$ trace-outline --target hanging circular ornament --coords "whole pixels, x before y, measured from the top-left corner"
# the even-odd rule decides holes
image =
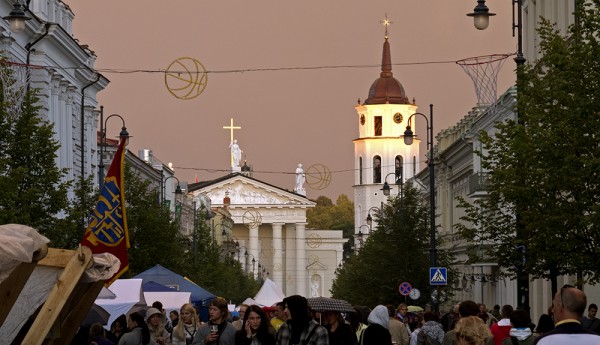
[[[208,76],[205,68],[201,62],[191,57],[182,57],[173,61],[166,69],[164,79],[167,90],[176,98],[184,100],[189,100],[198,97],[206,88]]]
[[[311,188],[316,190],[320,190],[324,189],[330,185],[331,181],[331,172],[327,166],[320,164],[314,164],[309,167],[305,172],[306,180],[307,185]]]

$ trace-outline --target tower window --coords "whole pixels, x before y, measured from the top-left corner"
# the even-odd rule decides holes
[[[417,163],[416,160],[416,156],[413,156],[413,176],[416,175],[416,171],[417,167],[416,168]]]
[[[359,157],[359,168],[358,166],[359,172],[359,185],[362,185],[363,183],[363,166],[362,157]]]
[[[399,181],[402,182],[403,170],[403,157],[399,155],[395,157],[395,181],[401,180]]]
[[[381,183],[381,157],[379,156],[375,156],[373,159],[373,183]]]
[[[382,122],[382,117],[380,116],[375,116],[374,119],[374,136],[382,136],[382,127],[383,129]]]

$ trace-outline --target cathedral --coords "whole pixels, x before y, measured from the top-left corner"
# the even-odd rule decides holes
[[[342,231],[311,229],[307,228],[306,212],[317,204],[305,197],[303,174],[295,177],[297,186],[293,192],[252,177],[246,165],[239,167],[240,159],[236,155],[239,148],[238,142],[232,142],[232,167],[230,174],[214,180],[189,184],[188,191],[194,200],[198,200],[198,205],[204,200],[216,214],[211,223],[214,238],[228,254],[240,262],[243,269],[257,278],[270,279],[281,288],[286,296],[297,294],[309,297],[331,297],[330,289],[337,269],[343,260],[343,244],[348,240],[343,238]]]

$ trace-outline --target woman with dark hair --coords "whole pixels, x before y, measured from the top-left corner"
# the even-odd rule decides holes
[[[150,333],[147,325],[144,318],[139,312],[134,312],[129,315],[127,319],[129,332],[124,334],[119,341],[118,345],[148,345],[150,341]]]
[[[324,327],[328,330],[329,338],[329,345],[356,345],[357,341],[356,337],[348,323],[347,325],[339,312],[331,311],[326,311],[325,316],[326,326]]]
[[[242,329],[237,331],[235,337],[235,345],[275,345],[275,339],[269,328],[269,321],[265,312],[259,307],[255,305],[251,305],[247,307],[242,320]]]
[[[127,329],[127,321],[126,316],[122,313],[116,320],[112,322],[110,329],[110,330],[107,334],[107,339],[108,339],[114,343],[117,344],[119,343],[120,339],[126,331]]]

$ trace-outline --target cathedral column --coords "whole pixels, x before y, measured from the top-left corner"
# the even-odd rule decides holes
[[[272,223],[273,235],[273,248],[274,252],[272,273],[273,281],[281,288],[283,288],[283,264],[282,241],[282,227],[284,223]]]
[[[305,232],[305,227],[307,223],[296,223],[296,288],[297,294],[307,297],[307,275],[306,268],[307,264],[305,246],[306,235]]]
[[[257,277],[256,273],[259,262],[259,254],[260,252],[258,235],[259,231],[259,224],[252,223],[249,228],[249,245],[248,252],[252,255],[248,259],[249,267],[252,271],[253,277],[255,278]],[[252,266],[252,258],[256,259],[255,260],[255,264]]]

